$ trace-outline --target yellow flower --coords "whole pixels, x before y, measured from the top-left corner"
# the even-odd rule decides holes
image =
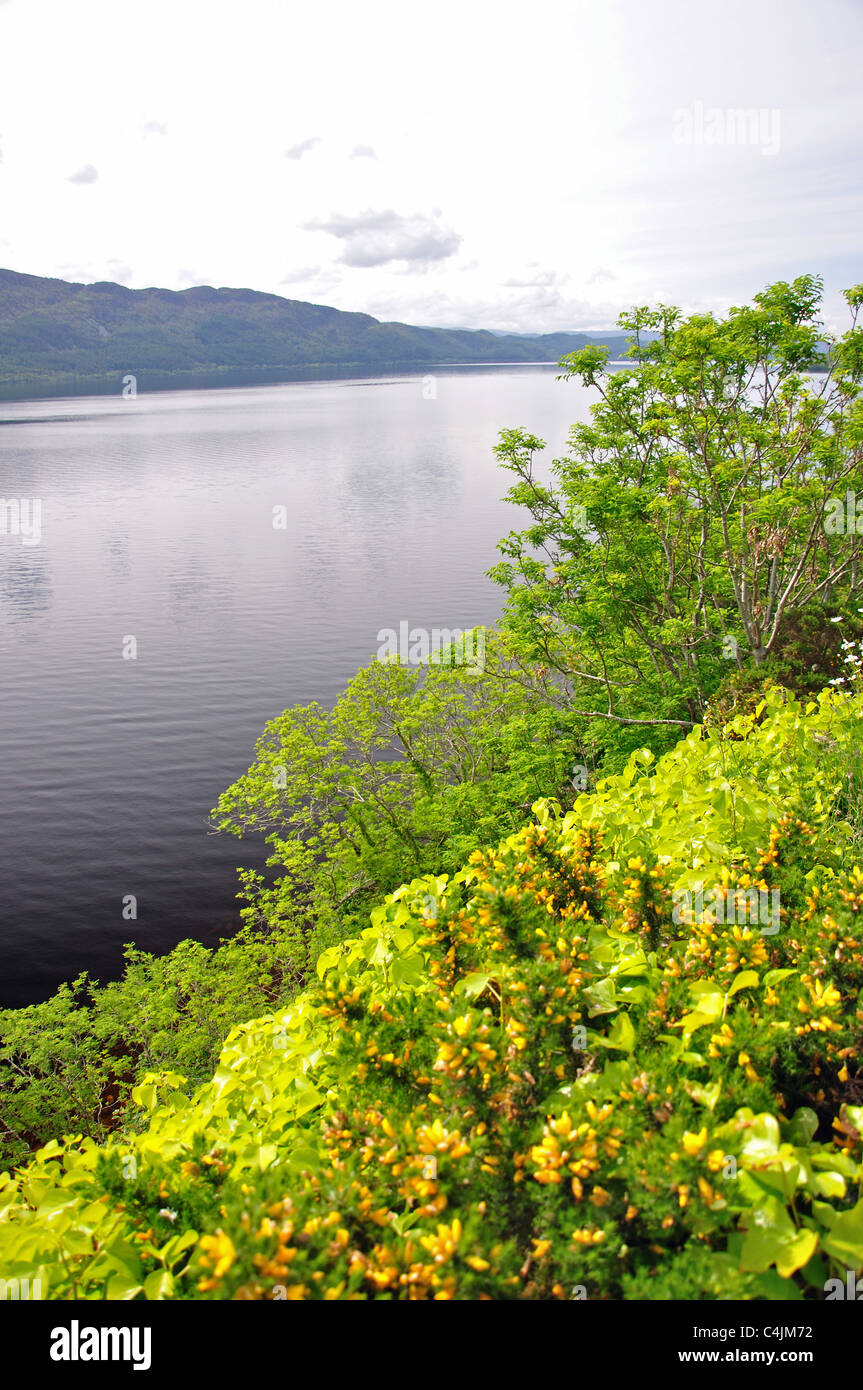
[[[578,1244],[598,1244],[605,1240],[605,1231],[585,1227],[572,1232],[572,1239]]]
[[[436,1236],[422,1236],[420,1242],[433,1256],[436,1263],[441,1263],[447,1260],[456,1250],[462,1233],[462,1228],[459,1219],[455,1218],[449,1228],[444,1224],[438,1224]]]
[[[213,1276],[216,1280],[222,1278],[230,1267],[236,1255],[235,1247],[230,1239],[220,1228],[213,1236],[203,1236],[200,1243],[203,1249],[207,1252],[206,1259],[209,1264],[215,1261]]]
[[[682,1141],[683,1147],[686,1153],[690,1156],[695,1156],[703,1149],[707,1142],[708,1136],[707,1128],[703,1127],[698,1133],[694,1133],[687,1131],[683,1134]]]
[[[822,985],[818,979],[809,985],[809,990],[815,1009],[830,1009],[841,1003],[841,994],[830,984]]]

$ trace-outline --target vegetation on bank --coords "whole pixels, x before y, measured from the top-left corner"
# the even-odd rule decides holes
[[[387,896],[364,931],[319,956],[315,978],[291,1005],[231,1031],[212,1079],[187,1096],[179,1073],[146,1076],[133,1094],[142,1125],[103,1145],[81,1138],[51,1143],[0,1188],[0,1259],[8,1277],[38,1279],[54,1298],[793,1298],[821,1296],[828,1277],[863,1264],[860,1075],[863,871],[842,869],[852,831],[846,815],[861,793],[860,696],[827,693],[804,709],[777,689],[757,711],[722,730],[696,730],[655,764],[647,749],[562,816],[556,804],[536,803],[536,820],[492,850],[476,850],[460,873],[420,878]],[[675,920],[674,892],[698,879],[722,882],[726,922]],[[734,900],[753,888],[781,892],[781,927],[773,936],[739,922]]]
[[[561,366],[598,389],[591,425],[574,428],[570,454],[539,477],[539,439],[505,430],[498,451],[531,524],[502,543],[506,619],[486,643],[485,667],[373,665],[359,672],[333,708],[294,707],[267,725],[248,773],[221,796],[213,822],[226,833],[268,835],[271,873],[241,873],[244,928],[213,952],[188,941],[160,959],[130,948],[125,978],[102,988],[82,977],[45,1004],[0,1013],[0,1129],[10,1173],[0,1186],[0,1261],[6,1277],[40,1278],[51,1297],[502,1298],[821,1297],[830,1273],[863,1267],[860,906],[863,901],[859,558],[855,526],[830,527],[836,501],[861,487],[863,336],[855,325],[863,289],[848,292],[853,328],[821,357],[817,280],[773,287],[725,320],[640,309],[620,322],[633,336],[633,370],[610,374],[602,349],[586,348]],[[750,915],[761,901],[776,904],[776,918]]]
[[[117,393],[124,373],[133,373],[143,383],[172,374],[197,373],[251,372],[333,365],[353,365],[359,370],[389,369],[393,364],[432,365],[471,362],[549,362],[588,343],[608,343],[619,353],[625,349],[625,335],[551,334],[529,337],[480,331],[419,328],[251,290],[198,286],[179,291],[152,288],[136,290],[111,282],[82,284],[0,270],[0,386],[15,383],[24,394],[28,386],[72,376],[71,390],[87,376],[99,384],[113,372]]]

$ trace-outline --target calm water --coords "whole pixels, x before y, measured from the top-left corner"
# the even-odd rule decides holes
[[[28,547],[20,535],[0,534],[0,854],[0,1003],[34,1002],[83,969],[102,979],[119,974],[125,940],[160,953],[187,936],[211,943],[238,924],[235,866],[263,864],[263,842],[207,835],[207,816],[222,789],[247,768],[264,723],[295,702],[331,703],[357,668],[375,656],[378,630],[408,620],[412,626],[463,628],[497,619],[502,593],[483,574],[498,557],[495,542],[519,523],[518,513],[500,500],[509,482],[491,454],[500,428],[523,425],[549,441],[549,457],[562,451],[569,426],[587,412],[587,395],[577,384],[556,382],[552,368],[520,367],[440,371],[436,399],[425,399],[420,375],[143,395],[18,402],[0,405],[0,497],[42,499],[42,541]],[[122,898],[137,895],[138,921],[122,920]],[[273,530],[273,507],[287,508],[287,530]],[[123,660],[123,639],[137,639],[137,660]]]

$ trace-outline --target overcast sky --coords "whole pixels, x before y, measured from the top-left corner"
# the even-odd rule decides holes
[[[863,7],[860,0],[744,0],[516,0],[440,0],[429,6],[383,0],[295,4],[293,0],[0,0],[0,267],[75,280],[115,279],[132,287],[242,286],[412,323],[538,331],[613,327],[621,308],[661,301],[719,310],[747,300],[766,283],[811,271],[825,276],[827,323],[845,327],[841,289],[863,279],[861,174]],[[732,113],[760,112],[750,125]]]

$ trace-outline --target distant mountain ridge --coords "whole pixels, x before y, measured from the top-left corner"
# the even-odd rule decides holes
[[[102,382],[120,373],[170,375],[192,373],[215,377],[234,372],[271,374],[318,366],[369,369],[461,363],[553,361],[590,343],[606,343],[615,357],[626,352],[626,334],[555,333],[523,336],[489,331],[421,328],[247,289],[200,286],[179,291],[151,288],[134,290],[112,282],[83,284],[0,269],[0,383],[4,396],[69,378]]]

